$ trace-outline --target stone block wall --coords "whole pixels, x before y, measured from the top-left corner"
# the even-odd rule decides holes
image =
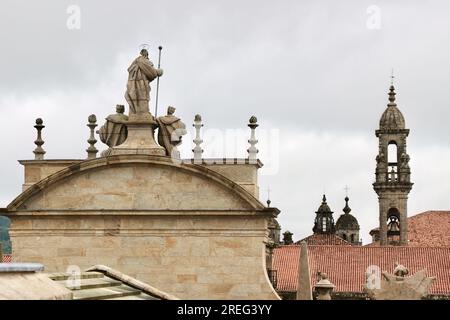
[[[78,162],[57,164],[66,167],[49,176],[43,177],[56,168],[40,160],[41,168],[35,162],[25,163],[26,183],[41,179],[28,188],[8,206],[6,214],[11,220],[10,233],[15,261],[38,262],[44,264],[47,272],[66,272],[72,265],[82,270],[97,264],[103,264],[176,296],[187,299],[279,299],[267,276],[265,251],[268,238],[268,222],[280,212],[275,208],[267,208],[258,201],[254,194],[238,183],[256,184],[256,174],[257,166],[249,164],[216,166],[211,170],[206,166],[173,163],[170,158],[142,155],[123,155]]]

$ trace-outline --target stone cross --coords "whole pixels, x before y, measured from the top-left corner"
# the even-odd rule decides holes
[[[46,127],[43,125],[43,121],[41,118],[37,118],[39,119],[36,119],[36,123],[35,127],[37,131],[37,137],[35,141],[34,142],[37,146],[33,152],[35,155],[35,160],[44,160],[44,154],[46,153],[42,147],[44,143],[41,134],[42,129]]]
[[[201,163],[203,150],[200,146],[200,145],[203,141],[201,138],[200,134],[200,130],[203,126],[201,117],[198,113],[194,118],[194,122],[193,126],[195,127],[196,133],[195,139],[192,141],[196,144],[195,145],[194,149],[192,150],[194,154],[194,163]]]
[[[95,159],[98,151],[95,146],[95,143],[98,141],[95,139],[94,130],[96,126],[97,128],[97,122],[96,115],[93,114],[88,117],[88,123],[87,125],[90,129],[90,136],[88,140],[87,141],[90,145],[87,150],[86,150],[88,154],[87,159]]]
[[[248,156],[250,163],[256,163],[258,150],[255,146],[256,145],[258,141],[256,138],[255,134],[255,130],[258,126],[257,121],[257,117],[253,116],[249,119],[249,123],[248,126],[250,127],[251,131],[251,135],[249,140],[247,141],[250,143],[250,147],[247,151],[249,155]]]

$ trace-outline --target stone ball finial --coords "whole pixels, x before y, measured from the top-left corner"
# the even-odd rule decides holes
[[[88,118],[88,122],[91,124],[93,124],[97,122],[97,119],[95,114],[91,114]]]
[[[34,142],[36,146],[37,146],[33,152],[35,155],[35,160],[44,160],[44,154],[46,153],[42,146],[45,142],[42,138],[42,131],[45,126],[43,125],[43,121],[40,117],[35,120],[36,125],[34,127],[37,131],[37,137],[35,141]]]
[[[331,292],[335,287],[335,285],[330,282],[326,273],[320,272],[318,274],[318,281],[315,286],[315,290],[316,290],[318,294],[317,296],[317,300],[331,300]]]
[[[195,121],[202,121],[202,119],[200,115],[198,114],[196,114],[194,120]]]
[[[319,272],[319,275],[320,279],[324,280],[327,279],[328,279],[328,277],[327,273],[321,272]]]
[[[254,124],[258,123],[257,122],[257,120],[256,116],[251,116],[249,120],[249,123]]]

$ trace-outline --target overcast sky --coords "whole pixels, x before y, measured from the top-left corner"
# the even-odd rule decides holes
[[[160,87],[160,111],[173,104],[177,109],[176,113],[190,128],[195,114],[200,113],[204,120],[205,156],[245,157],[249,132],[246,125],[251,114],[258,117],[259,157],[266,165],[260,173],[261,200],[265,202],[270,186],[272,205],[282,210],[279,219],[283,229],[292,231],[296,240],[311,234],[315,212],[325,191],[336,220],[344,208],[345,186],[349,187],[350,205],[361,226],[361,235],[365,242],[369,241],[368,231],[378,225],[378,202],[373,187],[377,141],[374,132],[386,106],[391,69],[394,68],[398,105],[411,132],[407,142],[414,185],[409,202],[409,216],[427,210],[450,209],[450,129],[449,125],[450,111],[450,1],[434,1],[260,1],[131,1],[34,1],[2,0],[0,14],[0,57],[1,165],[0,206],[6,206],[21,190],[23,171],[16,159],[33,159],[35,133],[34,118],[42,117],[46,126],[43,132],[47,159],[70,159],[86,157],[88,130],[86,124],[88,115],[94,113],[101,120],[113,111],[116,104],[126,104],[123,97],[127,78],[126,68],[137,55],[141,43],[150,44],[150,59],[157,63],[157,45],[163,45],[162,66],[165,72]],[[236,147],[217,147],[221,140],[227,140],[234,131],[239,133]],[[182,148],[182,157],[191,157],[192,137],[187,137]],[[76,20],[76,8],[80,8],[80,20]]]

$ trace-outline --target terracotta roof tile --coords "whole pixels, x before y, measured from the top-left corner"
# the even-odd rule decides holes
[[[450,247],[450,211],[427,211],[408,218],[408,246],[446,247]],[[378,246],[379,242],[377,241],[367,245],[370,246]]]
[[[408,245],[413,246],[439,246],[450,247],[450,211],[428,211],[408,218],[408,237],[409,241]]]
[[[347,241],[341,238],[335,234],[314,234],[312,235],[307,237],[303,239],[296,242],[296,244],[299,244],[304,241],[309,245],[342,245],[349,246],[352,244]]]
[[[0,262],[7,263],[11,263],[12,261],[12,255],[8,254],[4,254],[2,258],[2,262],[1,260]]]
[[[365,281],[365,271],[370,266],[379,266],[381,272],[387,271],[392,273],[396,262],[404,265],[409,269],[411,274],[423,269],[427,270],[428,276],[436,276],[436,281],[429,290],[431,294],[450,294],[450,247],[433,248],[429,247],[375,247],[343,246],[308,246],[308,254],[312,288],[315,284],[318,272],[326,272],[331,280],[336,285],[335,292],[362,292]],[[296,245],[289,245],[274,249],[273,264],[273,269],[277,270],[277,290],[283,292],[293,292],[297,291],[298,271],[298,265],[300,246]]]

